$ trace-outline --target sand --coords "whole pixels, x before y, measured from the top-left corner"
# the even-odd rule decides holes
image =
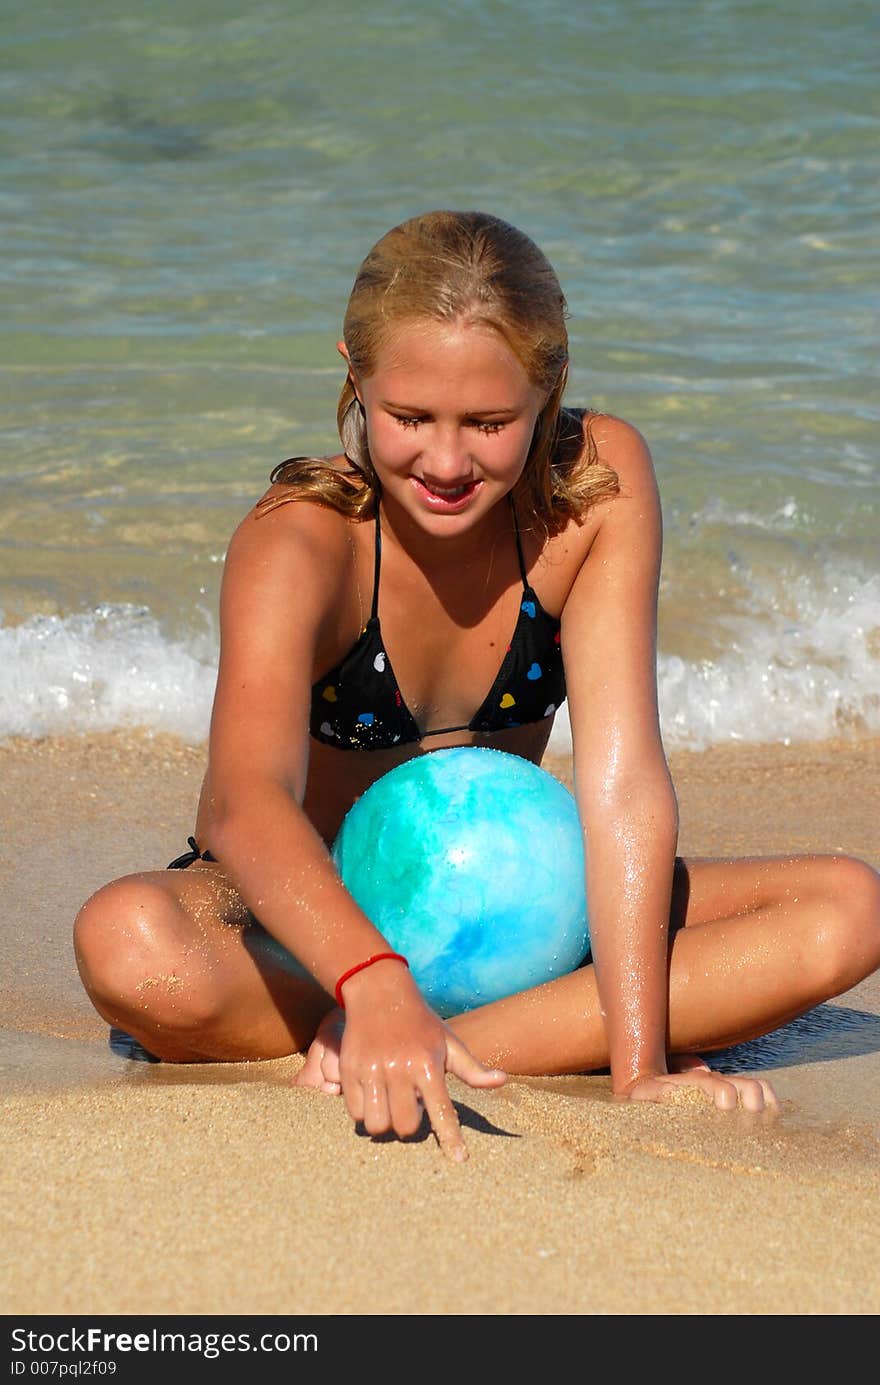
[[[511,1080],[500,1092],[479,1093],[451,1080],[471,1155],[466,1165],[450,1165],[424,1131],[409,1142],[356,1133],[340,1100],[290,1086],[301,1058],[258,1064],[181,1066],[129,1063],[109,1052],[106,1029],[80,988],[70,944],[72,914],[93,889],[117,875],[162,864],[186,848],[205,754],[166,738],[115,734],[0,745],[0,880],[4,903],[0,1034],[5,1150],[0,1198],[0,1310],[6,1314],[379,1315],[712,1315],[873,1314],[880,1310],[880,975],[764,1040],[724,1054],[720,1063],[770,1077],[783,1101],[780,1116],[723,1115],[699,1102],[649,1107],[613,1101],[606,1076]],[[682,813],[681,850],[695,856],[841,849],[880,865],[880,742],[737,747],[671,757]],[[569,763],[558,756],[546,765],[566,780]]]

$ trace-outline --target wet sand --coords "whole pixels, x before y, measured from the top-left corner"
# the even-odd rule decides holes
[[[70,945],[71,916],[93,889],[117,875],[160,865],[186,848],[203,766],[203,752],[164,738],[118,734],[0,745],[0,877],[6,916],[0,955],[0,1052],[6,1156],[2,1175],[0,1301],[6,1314],[873,1314],[880,1310],[880,976],[769,1037],[723,1054],[718,1064],[770,1077],[784,1102],[780,1117],[724,1116],[699,1102],[647,1107],[614,1102],[606,1076],[512,1080],[498,1092],[481,1094],[452,1081],[471,1157],[465,1166],[450,1166],[424,1131],[411,1141],[375,1140],[354,1131],[341,1101],[290,1086],[301,1058],[261,1064],[174,1066],[127,1062],[108,1050],[107,1030],[80,988]],[[880,741],[787,747],[738,746],[672,756],[686,856],[844,850],[880,866]],[[570,764],[557,756],[546,767],[567,780]]]

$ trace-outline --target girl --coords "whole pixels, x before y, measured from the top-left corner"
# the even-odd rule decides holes
[[[98,891],[77,915],[74,945],[83,982],[99,1013],[166,1062],[266,1059],[308,1050],[298,1082],[343,1095],[350,1115],[371,1133],[414,1134],[425,1111],[445,1153],[466,1157],[446,1074],[477,1087],[498,1086],[506,1074],[558,1074],[608,1068],[618,1098],[657,1101],[681,1086],[700,1088],[717,1107],[759,1110],[778,1104],[767,1082],[713,1073],[696,1055],[760,1035],[860,981],[880,963],[880,881],[870,866],[850,858],[816,857],[697,861],[676,859],[677,810],[657,723],[655,635],[662,520],[650,455],[641,434],[619,418],[562,408],[568,363],[564,297],[548,260],[523,233],[485,213],[434,212],[395,227],[376,244],[357,273],[339,347],[348,369],[337,412],[343,452],[332,459],[296,458],[275,468],[271,488],[240,525],[229,547],[221,596],[221,652],[206,774],[191,850],[165,871],[132,875]],[[576,791],[585,837],[592,964],[444,1023],[425,1005],[409,971],[346,892],[328,852],[347,809],[372,781],[406,758],[446,745],[488,745],[541,762],[557,706],[568,696]]]

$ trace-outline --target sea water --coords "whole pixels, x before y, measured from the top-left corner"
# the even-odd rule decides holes
[[[0,736],[144,725],[198,741],[205,735],[217,667],[217,592],[229,535],[284,456],[336,450],[335,403],[344,372],[334,348],[355,269],[370,246],[395,221],[433,207],[481,207],[531,233],[555,264],[570,306],[571,403],[603,408],[635,422],[653,449],[664,507],[665,553],[660,602],[659,683],[664,736],[668,747],[880,733],[880,476],[876,369],[880,203],[879,12],[871,0],[677,0],[446,0],[380,0],[380,4],[154,0],[148,5],[90,0],[4,0],[0,15],[2,418],[0,461]],[[569,743],[563,714],[552,744]]]

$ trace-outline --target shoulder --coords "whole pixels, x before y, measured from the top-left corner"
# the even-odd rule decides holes
[[[629,545],[634,542],[644,542],[655,548],[662,526],[660,496],[652,456],[646,439],[637,427],[617,416],[593,411],[585,411],[583,419],[584,444],[581,465],[588,469],[594,467],[613,478],[613,485],[590,504],[584,526],[586,541],[581,548],[585,559],[619,538]]]
[[[348,532],[351,521],[330,506],[305,498],[291,498],[291,487],[280,483],[271,486],[241,520],[231,538],[227,556],[235,559],[279,563],[295,563],[309,556],[331,560],[344,554],[348,543]]]
[[[645,489],[656,492],[656,477],[648,443],[637,427],[615,415],[584,409],[582,420],[584,444],[582,463],[588,465],[591,454],[600,463],[614,471],[617,475],[622,496],[631,495]]]
[[[651,586],[657,582],[662,546],[662,521],[660,495],[649,446],[638,428],[616,415],[591,412],[583,414],[583,425],[597,462],[612,471],[617,479],[617,491],[591,505],[583,529],[577,578],[573,586],[587,586],[624,577],[626,581],[636,579]]]
[[[288,487],[274,484],[243,518],[232,535],[227,551],[223,583],[225,601],[241,599],[252,601],[271,600],[286,607],[293,605],[304,611],[309,607],[327,609],[345,581],[353,552],[350,531],[352,521],[330,507],[305,499],[287,500]]]
[[[647,442],[639,429],[617,416],[589,409],[566,411],[571,425],[570,446],[578,451],[572,465],[573,485],[585,505],[580,515],[572,515],[547,543],[547,552],[552,561],[560,557],[572,580],[595,551],[612,541],[611,535],[632,532],[632,527],[640,525],[651,533],[659,524],[660,510],[659,495],[653,463]]]
[[[650,451],[643,435],[635,426],[616,416],[595,411],[583,411],[584,448],[581,466],[599,466],[614,476],[614,487],[590,503],[583,517],[570,519],[560,534],[547,545],[551,563],[557,558],[566,580],[558,607],[562,612],[583,611],[585,602],[599,600],[599,593],[610,584],[627,585],[635,581],[648,593],[657,586],[662,549],[662,521],[659,492]]]

